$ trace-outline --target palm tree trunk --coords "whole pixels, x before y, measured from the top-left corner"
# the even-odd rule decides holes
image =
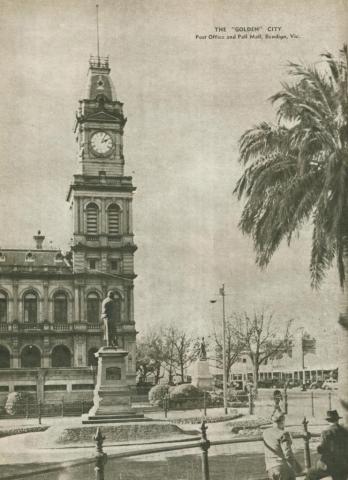
[[[340,327],[339,336],[338,378],[339,386],[339,399],[343,410],[342,413],[344,424],[348,427],[348,251],[344,258],[344,263],[346,275],[344,290],[341,294],[339,305],[339,323]]]

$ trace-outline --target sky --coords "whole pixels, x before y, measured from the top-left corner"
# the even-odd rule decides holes
[[[320,292],[311,291],[308,271],[311,231],[309,225],[291,246],[282,245],[266,271],[257,270],[252,243],[237,229],[242,207],[232,192],[242,171],[238,161],[238,140],[245,130],[262,121],[274,120],[274,109],[268,100],[287,78],[287,61],[321,63],[320,54],[326,51],[337,52],[346,40],[348,8],[344,1],[230,0],[99,0],[100,54],[109,56],[117,97],[122,102],[128,119],[124,137],[126,174],[132,175],[137,189],[134,200],[134,231],[138,250],[135,255],[136,280],[135,295],[135,314],[138,331],[144,332],[148,326],[172,323],[203,333],[221,319],[221,303],[210,304],[224,282],[226,290],[226,313],[266,308],[274,312],[280,323],[292,317],[296,328],[305,325],[310,332],[331,339],[336,328],[338,287],[336,271],[330,271]],[[72,233],[70,214],[65,198],[73,174],[77,172],[76,148],[73,132],[75,111],[85,87],[89,55],[96,54],[95,2],[88,0],[0,0],[0,46],[2,65],[0,84],[0,168],[0,247],[25,248],[33,245],[32,235],[40,228],[46,236],[46,245],[67,249]],[[220,35],[239,35],[234,27],[259,27],[262,35],[286,35],[287,39],[209,39],[216,27],[226,28]]]

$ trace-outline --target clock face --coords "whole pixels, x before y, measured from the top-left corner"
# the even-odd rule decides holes
[[[108,133],[101,131],[94,133],[91,138],[91,146],[93,151],[98,154],[102,155],[106,155],[110,153],[113,147],[113,144],[111,136]]]

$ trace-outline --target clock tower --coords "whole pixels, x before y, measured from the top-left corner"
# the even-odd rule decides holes
[[[70,204],[73,218],[73,233],[72,260],[76,287],[80,296],[78,302],[81,322],[86,322],[86,306],[88,292],[94,292],[104,299],[109,289],[115,292],[115,318],[119,345],[130,352],[129,374],[135,376],[135,330],[133,304],[133,281],[135,277],[133,257],[135,249],[132,219],[132,200],[135,189],[132,184],[132,177],[124,175],[123,135],[126,119],[123,113],[123,105],[117,98],[111,77],[108,58],[98,57],[90,57],[86,93],[80,101],[76,115],[75,131],[79,169],[70,187],[67,199]]]

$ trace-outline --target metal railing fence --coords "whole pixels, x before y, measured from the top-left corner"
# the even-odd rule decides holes
[[[231,445],[236,444],[262,442],[262,436],[258,435],[250,437],[241,437],[223,440],[209,441],[207,434],[207,428],[206,421],[203,420],[201,426],[201,439],[198,441],[188,442],[183,444],[169,445],[161,447],[155,447],[116,453],[108,455],[104,452],[103,445],[105,439],[101,427],[97,427],[96,433],[93,438],[96,444],[96,453],[95,457],[81,459],[63,462],[59,464],[44,466],[32,472],[17,473],[3,476],[2,480],[28,479],[45,474],[46,479],[48,474],[55,472],[62,472],[72,468],[94,464],[95,480],[104,480],[107,460],[124,459],[140,456],[184,450],[193,449],[199,449],[201,453],[201,476],[202,480],[210,480],[209,449],[213,446]],[[304,432],[292,435],[293,439],[303,439],[304,443],[304,466],[303,475],[311,466],[310,441],[311,438],[320,436],[320,434],[311,434],[308,430],[308,422],[305,417],[302,423]],[[258,477],[257,480],[266,480],[266,477]]]

